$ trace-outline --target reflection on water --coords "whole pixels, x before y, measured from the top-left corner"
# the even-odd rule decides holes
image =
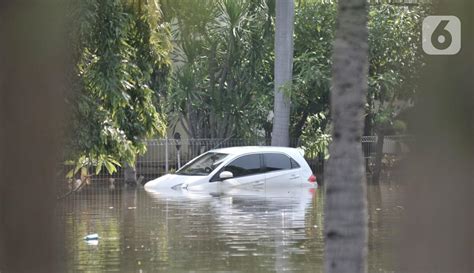
[[[142,190],[124,190],[118,191],[96,191],[92,194],[81,193],[64,202],[61,208],[61,219],[64,223],[65,233],[66,261],[69,272],[102,272],[106,271],[125,272],[311,272],[323,272],[323,251],[322,216],[324,195],[322,190],[311,191],[304,189],[289,193],[261,193],[257,195],[240,195],[236,192],[230,195],[193,194],[183,195],[151,195]],[[398,217],[391,209],[395,203],[392,192],[386,187],[375,191],[369,190],[369,199],[376,200],[369,203],[370,222],[369,263],[369,272],[386,272],[390,270],[384,245],[392,234],[392,228],[386,225],[384,219],[394,219]],[[101,238],[95,242],[84,241],[84,236],[97,232]]]

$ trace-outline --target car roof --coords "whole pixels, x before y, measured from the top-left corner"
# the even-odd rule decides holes
[[[216,149],[211,150],[210,152],[214,152],[230,154],[234,155],[255,152],[281,152],[290,154],[294,155],[296,153],[302,155],[303,155],[303,151],[299,151],[298,149],[285,147],[267,146],[242,146],[238,147],[232,147]]]

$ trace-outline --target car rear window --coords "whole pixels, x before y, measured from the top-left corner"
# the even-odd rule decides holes
[[[298,162],[292,158],[290,156],[291,166],[293,169],[298,168],[300,168],[300,166]]]

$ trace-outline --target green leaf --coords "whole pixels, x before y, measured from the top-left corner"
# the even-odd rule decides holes
[[[72,169],[66,174],[66,178],[73,178],[75,174],[75,173],[74,169]]]
[[[107,170],[109,174],[112,174],[116,172],[117,170],[114,164],[113,165],[110,161],[106,161],[104,162]]]

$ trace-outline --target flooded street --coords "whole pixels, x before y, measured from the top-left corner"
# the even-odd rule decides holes
[[[68,272],[254,272],[323,272],[323,236],[322,229],[324,194],[322,189],[313,190],[305,189],[283,193],[264,192],[256,194],[234,192],[230,195],[200,194],[151,195],[142,189],[132,190],[114,190],[103,189],[92,192],[81,192],[61,202],[59,217],[64,224],[65,240],[65,259]],[[369,186],[369,272],[393,272],[393,266],[389,263],[390,252],[390,240],[396,235],[393,223],[397,222],[403,210],[399,203],[396,189],[385,185],[379,187]],[[84,241],[84,236],[97,232],[99,240]]]

